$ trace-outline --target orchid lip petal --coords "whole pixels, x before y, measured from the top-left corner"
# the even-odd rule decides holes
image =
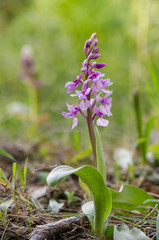
[[[109,121],[102,118],[99,118],[96,122],[98,126],[100,126],[104,127],[108,126],[109,122]]]
[[[75,116],[73,119],[72,129],[73,129],[77,126],[78,122],[78,120]]]

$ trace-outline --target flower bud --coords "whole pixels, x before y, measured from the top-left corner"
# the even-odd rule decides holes
[[[92,52],[93,54],[97,54],[100,50],[100,49],[101,48],[97,47],[93,49]]]
[[[100,54],[94,54],[96,55],[91,54],[89,57],[89,61],[92,59],[96,59],[102,55]]]
[[[93,48],[98,44],[98,40],[96,39],[95,38],[92,42],[91,48]]]
[[[34,66],[33,53],[32,49],[30,45],[26,45],[22,48],[21,53],[21,62],[24,73],[30,76],[32,76],[35,72]]]
[[[86,57],[87,57],[89,49],[91,43],[90,40],[87,40],[85,43],[84,50]]]
[[[102,63],[100,63],[95,65],[92,67],[99,69],[104,67],[108,64]]]
[[[94,32],[91,36],[90,40],[91,42],[95,39],[96,39],[97,34],[95,33]]]

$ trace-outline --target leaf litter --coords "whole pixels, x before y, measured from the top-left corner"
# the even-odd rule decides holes
[[[51,188],[47,186],[44,180],[45,178],[41,182],[41,171],[36,171],[26,189],[18,184],[17,187],[17,193],[15,194],[14,190],[8,185],[0,181],[0,204],[1,208],[0,215],[0,239],[8,240],[21,239],[30,239],[35,235],[36,231],[40,229],[44,232],[49,232],[48,228],[48,224],[53,224],[53,228],[58,230],[48,239],[67,239],[71,240],[76,239],[98,239],[92,235],[91,228],[88,219],[80,212],[81,205],[87,198],[83,191],[79,185],[76,176],[71,176],[65,181],[59,184],[58,187]],[[145,206],[146,215],[136,210],[135,212],[114,207],[109,219],[109,226],[121,226],[125,223],[131,231],[134,227],[143,231],[149,239],[159,240],[158,232],[156,232],[156,224],[158,229],[158,223],[157,219],[158,211],[157,209],[158,205],[157,199],[159,199],[159,188],[155,179],[155,185],[148,179],[148,185],[144,185],[146,182],[145,180],[143,185],[145,189],[148,188],[149,192],[155,197],[155,207]],[[32,174],[33,169],[41,169],[47,166],[48,162],[42,162],[38,154],[36,160],[32,159],[32,164],[28,163],[28,176]],[[1,158],[0,165],[2,170],[10,169],[10,172],[7,170],[7,177],[12,185],[13,182],[11,170],[12,161],[6,161],[5,169],[3,158]],[[49,165],[60,164],[64,162],[64,158],[58,162],[54,152],[53,160],[49,162]],[[69,202],[65,193],[66,192],[74,192],[75,200]],[[22,151],[21,161],[18,155],[20,165],[24,165],[24,161],[28,155],[28,150],[25,156],[25,151]],[[67,151],[62,153],[62,156],[66,158],[70,153],[67,148]],[[51,208],[49,208],[49,201],[51,200],[56,201]],[[43,235],[37,236],[40,237],[34,239],[46,239]],[[153,190],[155,186],[155,192],[151,192],[150,183],[153,187]],[[110,186],[116,184],[111,180],[110,180]],[[58,228],[62,223],[63,231]],[[31,158],[33,152],[29,152],[29,157]],[[108,179],[113,179],[111,177],[108,172]],[[54,204],[56,205],[56,209],[54,211]],[[59,158],[61,152],[57,154]],[[46,169],[45,173],[50,173]],[[105,239],[104,235],[100,239]],[[72,218],[74,222],[70,223]],[[8,152],[12,154],[12,150]],[[112,239],[108,237],[106,239]]]

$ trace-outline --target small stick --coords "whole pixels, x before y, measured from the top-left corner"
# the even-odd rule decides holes
[[[52,237],[60,233],[62,233],[71,230],[73,228],[73,224],[80,224],[81,218],[77,217],[71,217],[69,218],[63,219],[55,222],[42,225],[37,226],[33,231],[33,232],[28,235],[29,239],[32,240],[39,240],[52,239]]]
[[[158,206],[158,204],[156,204],[154,208],[150,211],[151,212],[142,219],[145,220],[150,216],[151,216],[151,214],[155,211]],[[144,224],[141,220],[140,222],[137,222],[134,226],[138,225],[139,227],[139,224],[143,223],[141,224],[143,225],[140,225],[141,228],[145,223]]]
[[[9,223],[10,222],[8,222],[5,228],[1,237],[1,240],[3,240],[4,235],[8,227]]]

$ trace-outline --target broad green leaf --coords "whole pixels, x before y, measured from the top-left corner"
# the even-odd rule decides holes
[[[156,236],[157,240],[159,240],[159,212],[158,212],[156,225],[156,229],[157,235]]]
[[[143,202],[149,199],[154,199],[154,198],[143,190],[134,186],[128,185],[123,185],[119,192],[118,192],[114,190],[110,189],[112,196],[112,206],[115,207],[123,209],[132,210],[134,210],[136,207],[149,205],[154,206],[155,204],[156,203],[152,203],[146,204]],[[139,208],[136,209],[139,210]]]
[[[145,200],[144,203],[144,204],[147,203],[145,204],[150,203],[154,203],[159,204],[159,199],[147,199],[149,200]]]
[[[48,174],[47,181],[48,185],[53,186],[54,186],[61,181],[67,177],[72,174],[75,174],[80,177],[83,182],[87,185],[91,192],[93,197],[95,212],[94,221],[94,225],[93,230],[97,231],[95,232],[103,233],[103,228],[105,220],[108,216],[111,210],[111,195],[109,190],[105,185],[102,177],[98,170],[93,167],[88,165],[80,167],[76,169],[66,165],[62,165],[57,167],[53,169],[49,175]]]
[[[4,213],[6,218],[7,214],[7,211],[8,209],[14,201],[13,199],[8,199],[10,200],[7,200],[1,203],[0,206],[1,209]]]
[[[2,149],[0,149],[0,155],[2,155],[13,160],[15,163],[15,160],[13,156],[6,151]]]
[[[108,226],[104,234],[105,234],[106,238],[107,239],[111,239],[109,240],[113,239],[114,227],[115,226],[111,225],[109,226]]]
[[[93,229],[94,223],[94,205],[93,201],[88,201],[90,202],[86,202],[84,205],[83,203],[82,210],[85,215],[87,215],[88,218],[91,224],[91,225]],[[105,234],[106,231],[108,226],[108,218],[106,219],[105,220],[103,228],[103,233]]]
[[[85,215],[87,215],[88,218],[91,224],[92,228],[94,227],[94,202],[92,201],[88,201],[90,202],[86,202],[84,205],[83,203],[82,210]]]
[[[140,230],[136,228],[131,229],[133,230],[129,230],[129,228],[125,225],[123,225],[119,227],[114,226],[114,238],[112,239],[117,240],[149,240],[149,238]]]
[[[79,179],[79,183],[80,185],[87,195],[90,201],[92,200],[92,195],[89,188],[88,187],[81,179]]]
[[[97,168],[98,170],[101,174],[103,178],[105,185],[106,183],[106,164],[105,160],[104,153],[101,140],[99,132],[97,127],[95,127],[96,144],[96,148],[97,160]]]

